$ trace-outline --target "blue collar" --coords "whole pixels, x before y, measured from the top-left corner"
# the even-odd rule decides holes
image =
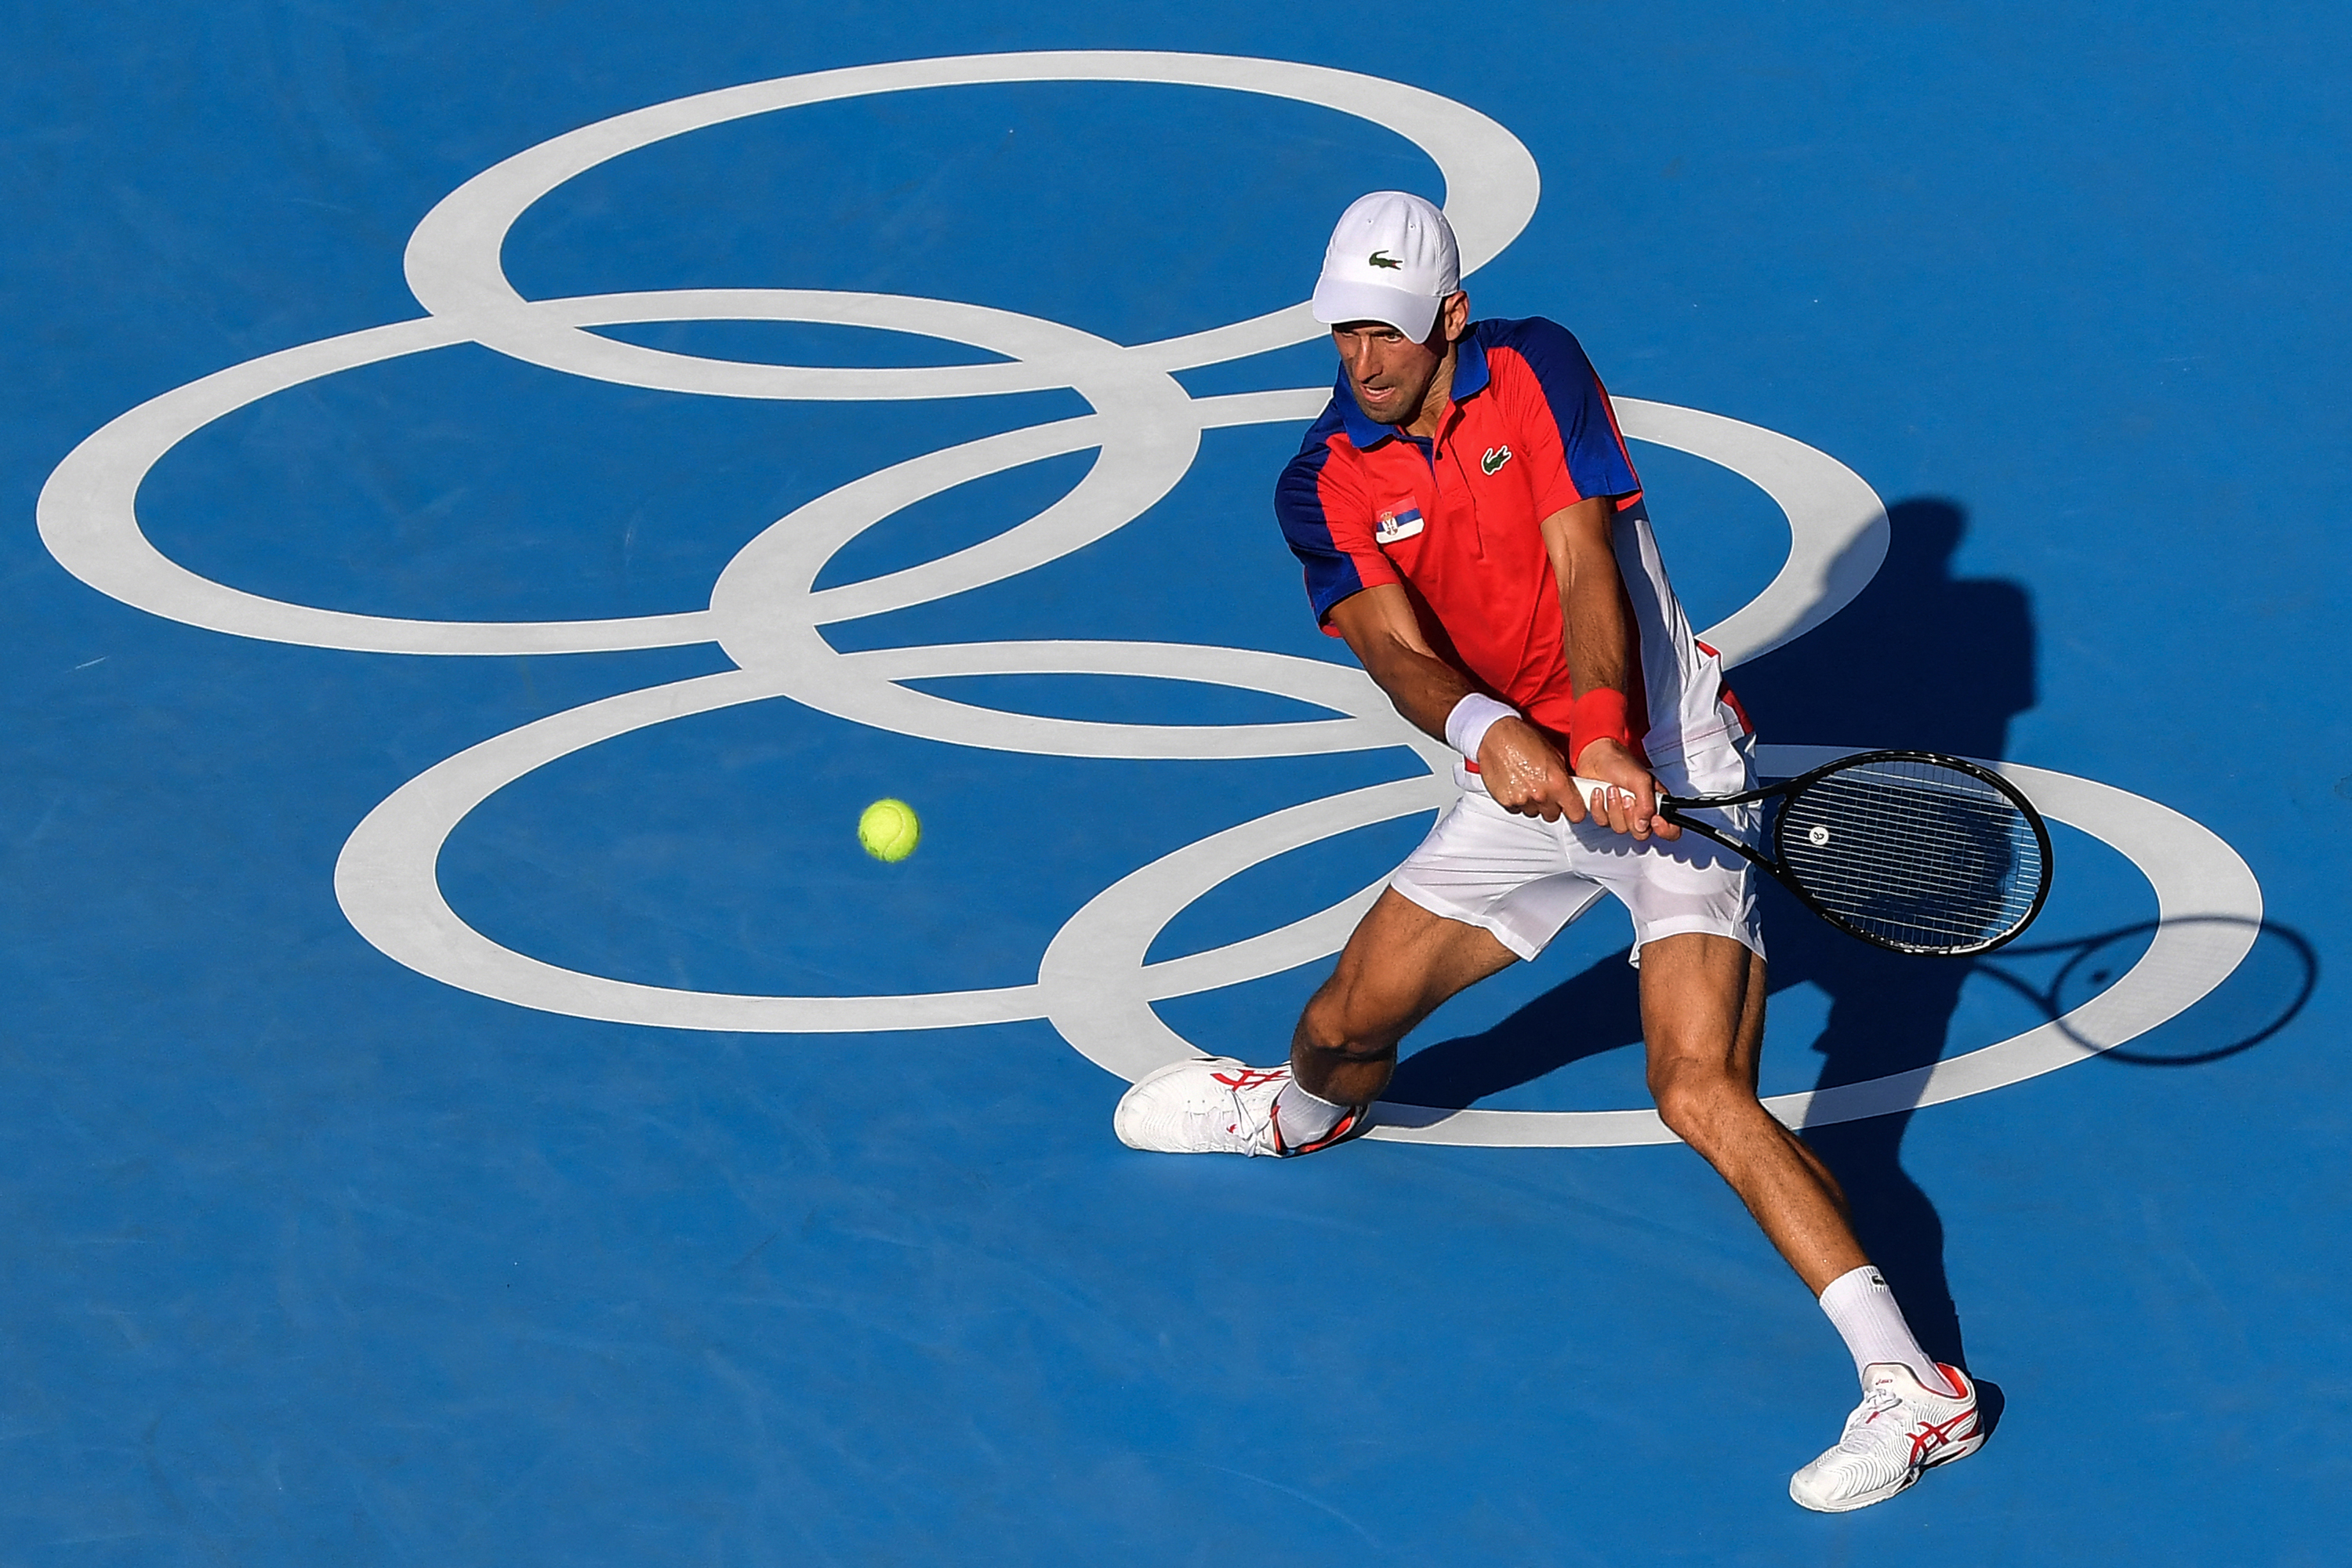
[[[1457,404],[1486,389],[1490,383],[1491,374],[1487,359],[1475,325],[1457,344],[1457,363],[1451,393],[1452,399]]]
[[[1361,410],[1342,365],[1336,378],[1334,398],[1351,444],[1359,450],[1365,450],[1402,434],[1397,427],[1374,421]],[[1475,328],[1456,343],[1457,361],[1450,395],[1456,404],[1486,389],[1492,380],[1488,361]]]
[[[1352,445],[1360,451],[1367,450],[1400,434],[1396,428],[1372,420],[1363,411],[1356,398],[1343,363],[1337,374],[1334,395],[1334,401],[1341,415],[1344,428]]]

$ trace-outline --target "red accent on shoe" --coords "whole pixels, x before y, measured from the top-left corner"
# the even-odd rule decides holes
[[[1294,1148],[1283,1143],[1279,1125],[1279,1104],[1274,1108],[1270,1118],[1276,1137],[1277,1154],[1284,1157],[1310,1153],[1328,1147],[1343,1140],[1356,1129],[1364,1114],[1360,1109],[1349,1110],[1328,1133],[1318,1139]]]
[[[1933,1462],[1932,1457],[1937,1451],[1973,1434],[1976,1411],[1972,1407],[1957,1415],[1942,1425],[1922,1422],[1918,1429],[1910,1434],[1913,1463],[1923,1468]],[[1968,1431],[1956,1431],[1964,1422],[1968,1425]]]

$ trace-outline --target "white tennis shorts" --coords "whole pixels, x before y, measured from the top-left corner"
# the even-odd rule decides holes
[[[1486,929],[1521,960],[1531,960],[1566,926],[1586,912],[1605,893],[1613,894],[1631,914],[1634,936],[1630,960],[1638,966],[1644,943],[1664,937],[1696,931],[1730,937],[1763,955],[1755,870],[1745,858],[1694,832],[1675,840],[1634,839],[1588,820],[1580,825],[1509,813],[1495,803],[1473,773],[1456,772],[1464,793],[1390,880],[1397,892],[1436,915]],[[1676,763],[1657,765],[1658,776],[1675,795],[1729,794],[1752,787],[1753,737],[1716,740]],[[1717,807],[1708,817],[1751,844],[1760,826],[1760,806]]]

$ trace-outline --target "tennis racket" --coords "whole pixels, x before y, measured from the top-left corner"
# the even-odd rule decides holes
[[[1988,952],[2016,938],[2039,914],[2048,889],[2053,848],[2044,821],[2015,786],[1987,769],[1958,757],[1916,751],[1884,750],[1853,754],[1769,787],[1717,796],[1659,798],[1659,815],[1741,855],[1788,888],[1802,903],[1843,931],[1881,947],[1914,954],[1960,955]],[[1776,806],[1768,834],[1769,854],[1690,813],[1713,807],[1769,802]],[[1593,790],[1614,788],[1579,777],[1574,781],[1588,804]]]

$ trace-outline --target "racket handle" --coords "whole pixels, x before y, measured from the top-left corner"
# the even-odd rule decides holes
[[[1592,795],[1597,791],[1623,790],[1623,786],[1614,785],[1579,775],[1571,775],[1571,782],[1582,801],[1590,807]],[[1661,792],[1654,797],[1661,811],[1667,805],[1675,803],[1675,798]]]

